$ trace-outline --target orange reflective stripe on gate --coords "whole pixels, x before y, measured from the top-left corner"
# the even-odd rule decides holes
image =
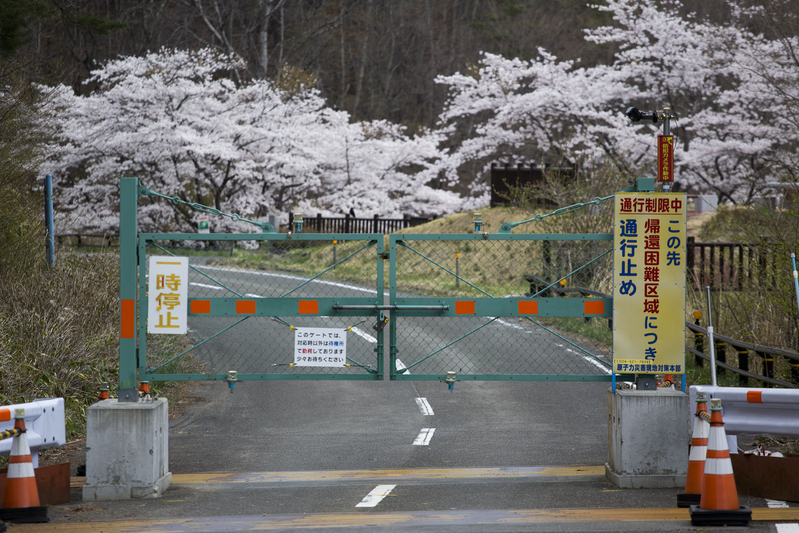
[[[457,315],[468,314],[475,315],[475,301],[455,301],[455,311]]]
[[[605,310],[604,309],[604,301],[594,301],[588,300],[584,302],[584,314],[604,314]]]
[[[538,301],[518,301],[518,313],[524,315],[522,314],[527,314],[538,315]]]
[[[190,312],[194,314],[210,314],[210,300],[192,300],[190,303]]]
[[[317,300],[298,300],[298,314],[319,314],[318,302]]]
[[[0,409],[0,422],[10,421],[12,419],[11,415],[11,411],[8,409]]]
[[[130,339],[135,337],[135,299],[121,299],[121,323],[120,338]]]
[[[236,300],[236,314],[255,314],[256,310],[256,302],[253,300]]]

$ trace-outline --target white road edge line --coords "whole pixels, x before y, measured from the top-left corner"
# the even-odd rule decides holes
[[[431,406],[426,398],[420,398],[416,397],[415,401],[420,410],[422,415],[429,416],[433,416],[434,414],[433,410]]]
[[[253,271],[245,269],[238,269],[219,267],[215,267],[204,265],[197,265],[196,268],[201,268],[211,270],[240,273],[244,273],[252,275],[278,277],[301,281],[308,281],[307,277],[298,276],[268,272]],[[327,285],[370,293],[374,293],[376,289],[355,286],[331,281],[317,279],[312,282]]]
[[[430,442],[435,431],[435,428],[423,428],[419,434],[414,441],[412,445],[418,445],[425,446],[429,445]]]
[[[193,282],[191,282],[190,285],[217,290],[224,290],[222,287],[211,285]]]
[[[397,486],[395,485],[379,485],[369,493],[361,502],[356,505],[356,507],[374,507],[387,496],[389,495],[392,490]]]

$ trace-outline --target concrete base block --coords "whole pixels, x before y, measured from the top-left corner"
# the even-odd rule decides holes
[[[86,484],[83,488],[83,501],[96,501],[159,497],[171,484],[172,475],[168,470],[168,401],[164,397],[150,402],[121,403],[114,399],[101,401],[88,409],[87,418]]]
[[[679,475],[675,476],[663,475],[619,475],[612,471],[610,465],[606,463],[605,468],[605,473],[606,477],[611,483],[620,488],[684,488],[687,475]]]
[[[670,389],[662,389],[653,391],[626,390],[608,391],[608,461],[606,465],[606,476],[609,481],[620,488],[683,488],[686,482],[690,439],[689,397],[684,393]]]

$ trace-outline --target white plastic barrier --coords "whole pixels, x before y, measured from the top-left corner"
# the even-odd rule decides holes
[[[691,405],[695,407],[696,391],[706,391],[708,401],[714,397],[722,401],[722,414],[725,431],[728,435],[755,435],[799,438],[799,389],[744,388],[734,387],[690,386]]]
[[[38,450],[61,446],[66,443],[65,419],[65,410],[63,398],[33,400],[35,401],[29,403],[0,407],[0,431],[14,429],[15,409],[24,409],[24,416],[28,439],[32,454],[33,468],[38,467]],[[10,454],[13,439],[0,439],[0,454]]]

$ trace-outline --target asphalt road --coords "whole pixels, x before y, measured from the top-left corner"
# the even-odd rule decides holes
[[[452,392],[436,381],[290,381],[242,381],[231,394],[225,382],[200,382],[194,386],[180,417],[170,421],[170,469],[174,475],[172,487],[159,499],[78,504],[50,509],[55,521],[48,525],[15,526],[9,531],[152,532],[241,531],[411,531],[428,532],[601,531],[697,531],[709,529],[692,527],[686,510],[676,509],[677,489],[619,490],[604,479],[607,451],[607,382],[460,382]],[[255,368],[273,363],[290,334],[277,327],[268,335],[245,329],[213,346],[221,369],[231,341]],[[799,526],[774,526],[770,519],[796,519],[799,508],[767,509],[767,501],[741,496],[741,503],[758,509],[747,531],[798,532]],[[253,295],[281,288],[217,270],[217,281]],[[375,346],[365,335],[352,335],[355,352],[368,354]],[[211,282],[193,286],[193,297],[221,295]],[[554,343],[546,349],[555,357],[579,357]],[[468,353],[469,361],[479,367],[475,353]],[[523,337],[524,331],[508,328]]]

